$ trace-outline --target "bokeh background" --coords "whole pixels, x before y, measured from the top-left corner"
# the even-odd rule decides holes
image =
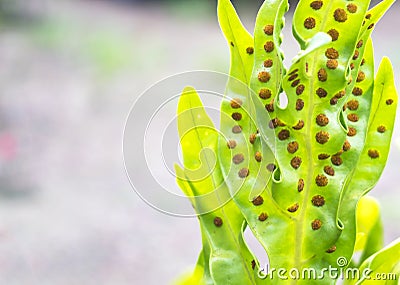
[[[227,72],[229,61],[228,49],[218,26],[216,15],[216,1],[127,1],[51,0],[0,0],[0,284],[80,285],[101,284],[167,284],[182,272],[194,265],[201,246],[197,220],[192,218],[178,218],[162,214],[149,207],[132,191],[124,170],[122,152],[122,132],[130,106],[147,87],[166,76],[189,70],[210,70]],[[400,187],[398,182],[400,161],[400,128],[398,123],[388,164],[381,180],[372,195],[379,199],[386,228],[385,241],[389,242],[400,235],[399,222]],[[400,39],[398,35],[400,8],[396,3],[375,30],[374,36],[377,61],[384,55],[390,56],[395,68],[397,85],[400,88]],[[235,1],[246,26],[251,30],[260,1],[244,1]],[[288,60],[299,50],[290,33],[290,19],[287,20],[284,46]]]

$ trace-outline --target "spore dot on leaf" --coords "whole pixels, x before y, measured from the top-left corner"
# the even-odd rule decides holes
[[[331,36],[332,40],[333,41],[334,41],[338,40],[339,34],[339,33],[336,29],[332,29],[328,31],[328,34]]]
[[[345,22],[347,19],[347,14],[345,10],[340,8],[336,9],[334,13],[334,17],[337,22]]]
[[[310,7],[314,9],[314,10],[318,10],[321,9],[322,5],[323,7],[323,1],[313,1],[310,5]]]
[[[331,157],[331,161],[334,165],[339,166],[343,163],[343,161],[341,157],[339,156],[341,155],[334,155]]]
[[[262,205],[264,200],[263,199],[261,196],[258,196],[252,200],[253,205],[257,206]]]
[[[321,68],[318,72],[318,80],[322,82],[323,82],[327,81],[327,77],[328,77],[327,73],[325,69]]]
[[[352,90],[352,94],[356,96],[361,96],[363,94],[363,90],[361,88],[357,87],[356,87]]]
[[[322,88],[318,88],[316,92],[317,95],[321,98],[325,98],[327,95],[328,94],[326,90]]]
[[[325,160],[329,158],[330,156],[331,155],[324,153],[322,153],[318,155],[318,159],[321,160]]]
[[[272,172],[276,169],[276,165],[272,163],[271,163],[266,166],[268,167],[266,167],[268,171]]]
[[[237,98],[233,99],[232,99],[230,103],[230,104],[233,109],[237,109],[241,107],[243,103],[241,99]]]
[[[326,166],[324,167],[324,171],[327,175],[334,176],[335,174],[335,173],[334,169],[330,166]]]
[[[366,19],[370,19],[372,15],[370,13],[365,16]]]
[[[296,152],[299,148],[299,145],[297,141],[292,141],[294,142],[290,142],[287,147],[288,152],[292,154]]]
[[[264,61],[264,66],[265,68],[269,68],[273,66],[273,61],[270,59],[268,59]]]
[[[214,220],[214,225],[217,227],[221,227],[223,223],[222,219],[219,217],[215,217]]]
[[[257,135],[253,133],[254,134],[250,134],[249,138],[249,142],[252,144],[254,144],[256,140],[257,136]]]
[[[259,221],[263,222],[264,221],[268,218],[268,215],[264,212],[260,214],[258,218],[259,220]]]
[[[246,50],[246,52],[250,55],[254,53],[254,48],[252,47],[248,47]]]
[[[328,48],[325,53],[325,54],[328,59],[338,59],[339,55],[339,53],[336,49],[332,48]]]
[[[235,46],[233,42],[231,40],[230,44],[233,48]]]
[[[327,186],[328,184],[328,179],[325,175],[321,174],[320,174],[318,175],[317,176],[315,180],[317,185],[317,186],[322,187]]]
[[[230,149],[234,149],[237,145],[236,141],[234,140],[229,140],[227,143],[228,148]]]
[[[237,112],[233,113],[232,113],[231,117],[236,121],[240,121],[242,118],[242,114]]]
[[[379,152],[377,150],[373,149],[369,149],[368,152],[368,156],[373,159],[379,158]]]
[[[274,105],[273,101],[270,103],[265,105],[266,110],[270,113],[274,112]]]
[[[232,161],[235,164],[239,164],[243,162],[244,160],[244,155],[242,154],[237,154],[233,156]]]
[[[357,44],[357,48],[361,48],[363,45],[363,40],[360,40]]]
[[[343,145],[342,149],[344,150],[342,151],[347,151],[351,149],[351,143],[350,145],[349,141],[346,140]]]
[[[352,114],[348,114],[347,117],[349,121],[354,122],[358,122],[359,118],[357,114],[351,113]]]
[[[279,141],[280,140],[282,141],[288,139],[290,137],[290,133],[289,130],[281,130],[278,134]]]
[[[342,90],[338,92],[335,96],[335,97],[339,99],[345,96],[346,94],[345,90]]]
[[[374,23],[371,23],[368,27],[368,29],[372,29],[374,27]]]
[[[324,114],[319,114],[316,118],[316,123],[320,126],[326,126],[329,122],[329,118]]]
[[[313,221],[312,220],[311,226],[313,230],[317,230],[321,228],[322,224],[323,223],[319,220],[317,219]]]
[[[298,184],[298,189],[297,187],[298,191],[299,192],[303,191],[304,187],[304,180],[303,179],[299,179]]]
[[[317,207],[320,207],[324,205],[325,204],[325,200],[323,196],[319,195],[315,195],[317,196],[312,197],[312,204]]]
[[[287,211],[293,213],[297,211],[299,207],[299,204],[297,203],[293,204],[292,206],[288,207]]]
[[[260,90],[259,93],[259,97],[264,100],[267,99],[269,99],[270,98],[272,94],[271,95],[271,90],[269,89],[264,88]]]
[[[353,56],[353,60],[357,60],[359,56],[359,51],[357,50],[355,50],[355,52]]]
[[[291,166],[295,169],[298,169],[300,166],[302,162],[302,159],[301,158],[296,156],[297,157],[292,158],[291,162]]]
[[[295,74],[290,75],[288,79],[288,81],[292,81],[298,77],[298,74],[295,73]]]
[[[274,27],[273,25],[266,25],[264,28],[264,33],[267,35],[273,35]]]
[[[236,125],[232,128],[232,132],[236,134],[243,132],[242,131],[242,127],[238,125]]]
[[[353,70],[355,67],[354,63],[351,63],[350,65],[350,69]]]
[[[329,248],[326,252],[329,253],[331,253],[335,252],[337,248],[336,249],[336,245],[333,245],[333,246]]]
[[[362,82],[365,78],[365,73],[361,71],[358,73],[358,74],[356,82]]]
[[[261,152],[257,151],[255,154],[255,159],[257,162],[261,162],[262,158]]]
[[[291,85],[293,87],[297,87],[295,86],[299,85],[300,81],[300,79],[296,79],[298,80],[293,81]]]
[[[338,61],[335,59],[329,59],[326,64],[326,66],[330,69],[336,69],[338,66]]]
[[[274,43],[271,41],[267,41],[264,46],[264,50],[268,53],[272,52],[274,49]]]
[[[238,174],[240,178],[246,178],[249,174],[249,169],[247,168],[243,168],[239,170]]]
[[[351,137],[355,136],[357,134],[357,130],[353,127],[349,127],[349,129],[347,135]]]
[[[383,133],[386,132],[386,127],[382,125],[378,126],[377,130],[379,133]]]
[[[357,8],[358,8],[355,4],[351,3],[347,5],[347,10],[351,13],[355,13],[357,12]]]
[[[312,17],[309,17],[305,19],[304,23],[304,27],[307,29],[311,29],[315,28],[316,24],[316,20]]]
[[[304,126],[304,124],[305,124],[303,120],[299,120],[297,124],[294,126],[293,125],[293,129],[297,130],[301,130]]]
[[[301,85],[298,85],[296,89],[296,93],[297,95],[301,95],[304,91],[305,90],[305,86],[303,84],[299,84]]]
[[[359,105],[359,102],[356,100],[352,100],[348,102],[347,105],[348,108],[353,111],[358,109]]]
[[[296,104],[296,110],[299,111],[303,109],[304,107],[304,101],[301,99],[297,99]]]
[[[394,101],[393,99],[387,99],[386,102],[387,105],[392,105]]]
[[[251,261],[251,266],[253,270],[255,269],[256,265],[256,263],[254,259]]]
[[[321,144],[326,144],[324,143],[328,142],[330,137],[328,132],[322,131],[321,131],[316,134],[316,141]]]
[[[265,71],[263,71],[259,73],[258,76],[258,80],[261,82],[265,83],[269,81],[271,77],[270,73]]]

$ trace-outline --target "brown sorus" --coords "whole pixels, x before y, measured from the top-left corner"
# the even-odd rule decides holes
[[[316,21],[313,17],[309,17],[305,19],[304,23],[304,27],[307,29],[313,29],[316,25]]]
[[[303,109],[304,107],[304,101],[301,99],[297,99],[296,104],[296,110],[299,111]]]
[[[350,110],[354,111],[358,109],[359,105],[359,102],[356,100],[352,100],[348,102],[347,101],[347,106]]]
[[[233,149],[237,146],[237,144],[235,140],[229,140],[227,143],[228,148]]]
[[[313,197],[312,200],[312,204],[315,206],[320,207],[324,205],[325,203],[325,201],[324,197],[320,195],[317,195]]]
[[[322,224],[323,223],[319,220],[317,219],[313,221],[312,220],[311,226],[313,230],[317,230],[321,228]]]
[[[252,201],[253,205],[257,206],[262,205],[264,200],[263,199],[261,196],[259,196],[255,197]]]
[[[327,175],[334,176],[335,174],[335,173],[334,169],[330,166],[326,166],[324,167],[324,171]]]
[[[233,99],[232,99],[230,103],[231,107],[235,109],[237,109],[241,107],[243,103],[241,99],[237,98]]]
[[[237,112],[233,113],[232,113],[231,117],[236,121],[240,121],[242,118],[242,114]]]
[[[379,157],[379,152],[377,150],[373,149],[369,149],[368,152],[368,156],[373,159],[375,159]]]
[[[334,17],[337,22],[345,22],[347,19],[347,14],[345,10],[340,8],[336,9],[334,13]]]
[[[325,175],[321,174],[320,174],[316,177],[315,181],[318,186],[323,187],[327,185],[328,183],[328,179]]]
[[[222,219],[219,217],[215,217],[213,223],[214,221],[214,225],[218,227],[221,227],[223,223]]]
[[[239,164],[243,162],[244,160],[244,155],[242,154],[237,154],[233,156],[232,161],[235,164]]]
[[[315,137],[317,142],[321,144],[326,144],[324,143],[328,142],[330,137],[328,132],[322,131],[321,131],[317,133]]]
[[[270,89],[266,89],[264,88],[259,91],[259,96],[260,98],[266,100],[264,99],[269,99],[271,96],[271,91]]]
[[[263,212],[263,213],[260,214],[258,218],[259,220],[259,221],[263,222],[264,221],[268,218],[268,215],[267,214]]]
[[[274,27],[273,25],[266,25],[264,28],[264,33],[267,35],[273,35]]]
[[[302,162],[302,159],[301,158],[296,156],[297,157],[292,158],[291,162],[291,166],[295,169],[298,169],[300,166]]]
[[[297,124],[294,126],[293,125],[293,129],[297,130],[301,130],[304,126],[304,122],[303,120],[299,120]]]
[[[287,211],[293,213],[297,211],[299,207],[299,204],[297,203],[293,204],[292,206],[288,207]]]
[[[242,131],[242,127],[238,125],[236,125],[232,128],[232,132],[236,134],[243,132]]]
[[[336,29],[332,29],[328,31],[328,34],[331,36],[332,40],[333,41],[334,41],[338,40],[339,34],[339,33]]]
[[[239,170],[238,174],[240,178],[246,178],[249,174],[249,169],[247,168],[243,168]]]
[[[294,141],[292,142],[290,142],[287,147],[288,152],[292,154],[296,152],[298,150],[299,146],[298,142]]]
[[[267,41],[264,46],[264,50],[268,53],[272,52],[274,49],[274,43],[271,41]]]
[[[280,140],[282,141],[288,139],[290,137],[290,133],[289,130],[281,130],[278,134],[279,141]]]
[[[320,126],[326,126],[329,122],[329,118],[324,114],[319,114],[316,118],[316,123]]]

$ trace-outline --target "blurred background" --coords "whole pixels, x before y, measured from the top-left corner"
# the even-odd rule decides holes
[[[19,0],[0,0],[0,284],[53,284],[84,285],[97,284],[167,284],[185,270],[194,265],[201,246],[199,232],[196,219],[171,217],[160,213],[147,206],[132,190],[124,171],[122,153],[122,134],[125,121],[131,105],[140,94],[153,83],[175,73],[200,69],[227,72],[229,61],[228,49],[218,26],[216,15],[216,1],[157,1]],[[388,242],[400,235],[398,224],[400,193],[398,181],[400,162],[400,127],[397,125],[388,165],[379,184],[372,193],[381,203],[386,232],[384,239]],[[400,7],[395,5],[378,25],[374,34],[377,61],[385,54],[390,57],[394,65],[398,88],[400,83],[400,39],[398,35]],[[245,24],[251,30],[260,1],[234,1]],[[284,46],[287,58],[293,57],[298,49],[290,33],[290,20],[288,18]]]

